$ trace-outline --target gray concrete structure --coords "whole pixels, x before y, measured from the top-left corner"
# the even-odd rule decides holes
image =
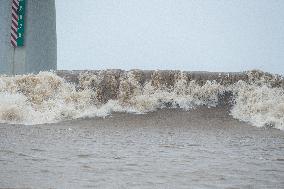
[[[25,46],[21,47],[13,48],[10,42],[11,22],[11,8],[12,0],[0,0],[0,74],[12,74],[35,73],[48,70],[56,70],[57,66],[57,51],[56,28],[56,23],[55,0],[26,0],[25,30]]]

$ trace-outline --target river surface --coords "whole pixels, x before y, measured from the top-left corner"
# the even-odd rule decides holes
[[[74,120],[54,124],[34,125],[16,125],[0,124],[0,188],[177,188],[231,188],[284,188],[284,132],[276,129],[268,128],[258,128],[234,119],[228,114],[228,108],[221,107],[213,108],[202,107],[189,111],[185,111],[174,109],[166,109],[146,114],[139,115],[122,113],[116,113],[106,118],[98,118]]]

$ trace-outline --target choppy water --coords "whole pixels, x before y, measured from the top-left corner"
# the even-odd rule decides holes
[[[101,71],[94,71],[78,72],[77,75],[69,71],[61,77],[59,77],[60,73],[43,72],[36,75],[32,74],[28,75],[21,75],[10,77],[4,76],[0,76],[0,122],[32,125],[36,124],[53,123],[68,120],[74,120],[80,118],[104,117],[114,112],[145,113],[157,110],[161,108],[179,108],[187,110],[200,106],[214,107],[221,104],[232,104],[230,112],[233,117],[259,127],[272,127],[280,129],[284,129],[284,77],[258,71],[253,71],[236,74],[237,73],[221,73],[213,77],[213,73],[200,74],[197,76],[193,73],[177,71],[148,71],[134,70],[130,71],[114,70],[103,70]]]
[[[175,71],[103,70],[102,71],[56,72],[44,72],[37,74],[10,76],[0,76],[0,188],[258,188],[284,188],[284,131],[284,99],[284,80],[282,76],[256,71],[240,73],[199,73]]]
[[[233,118],[229,114],[228,107],[220,107],[214,108],[200,107],[190,111],[185,111],[173,109],[166,109],[142,115],[115,113],[111,117],[74,120],[59,123],[40,125],[16,125],[0,124],[0,188],[203,188],[284,188],[284,132],[276,129],[252,127]]]

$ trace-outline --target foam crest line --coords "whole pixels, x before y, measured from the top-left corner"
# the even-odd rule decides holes
[[[102,75],[105,77],[112,75],[118,78],[122,77],[130,73],[134,74],[138,80],[142,83],[153,79],[159,74],[159,78],[165,82],[171,83],[175,79],[177,75],[182,75],[186,76],[188,80],[194,80],[201,83],[209,80],[213,81],[214,80],[221,84],[232,84],[237,82],[240,80],[252,83],[256,81],[269,82],[275,87],[284,87],[284,81],[283,76],[262,71],[258,70],[247,71],[243,72],[216,72],[194,71],[190,71],[168,70],[132,70],[128,71],[117,69],[110,69],[106,70],[71,70],[73,71],[65,70],[59,70],[54,72],[59,76],[65,79],[70,82],[77,84],[79,83],[79,79],[82,74],[97,75]]]
[[[181,108],[185,110],[189,110],[195,107],[202,106],[231,105],[231,115],[237,119],[248,122],[255,126],[266,126],[284,129],[284,80],[282,76],[267,73],[259,71],[251,71],[239,73],[185,72],[173,70],[152,71],[138,70],[122,71],[124,70],[107,70],[65,71],[64,70],[53,72],[42,72],[38,74],[21,75],[13,76],[0,76],[0,122],[5,123],[30,124],[35,124],[52,123],[61,121],[87,117],[104,117],[114,112],[144,113],[163,108]]]

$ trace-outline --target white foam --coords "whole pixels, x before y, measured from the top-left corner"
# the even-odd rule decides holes
[[[197,106],[214,106],[218,105],[218,97],[225,92],[232,92],[234,96],[234,103],[230,113],[234,118],[251,123],[256,126],[272,126],[279,129],[284,130],[284,92],[283,88],[273,88],[265,82],[248,84],[242,80],[232,85],[222,85],[214,81],[208,81],[201,85],[194,80],[188,81],[183,73],[177,74],[173,85],[166,86],[165,83],[161,82],[159,76],[151,79],[143,84],[139,83],[134,73],[130,71],[119,78],[119,85],[118,89],[111,89],[117,93],[117,99],[108,100],[105,104],[101,102],[101,95],[103,95],[99,88],[103,80],[102,74],[82,74],[79,78],[79,83],[77,87],[74,84],[68,83],[63,79],[55,74],[50,72],[42,72],[36,75],[31,74],[11,77],[4,76],[0,77],[0,122],[5,123],[28,124],[26,125],[35,124],[52,123],[67,120],[89,117],[105,117],[115,112],[144,113],[162,108],[181,108],[185,110],[189,110]],[[110,76],[111,87],[117,85],[115,76]]]
[[[233,117],[243,121],[249,122],[255,126],[261,127],[263,126],[274,127],[279,129],[284,130],[284,92],[283,88],[273,88],[266,85],[261,86],[254,84],[249,84],[239,81],[235,86],[235,103],[232,108],[231,113]]]

